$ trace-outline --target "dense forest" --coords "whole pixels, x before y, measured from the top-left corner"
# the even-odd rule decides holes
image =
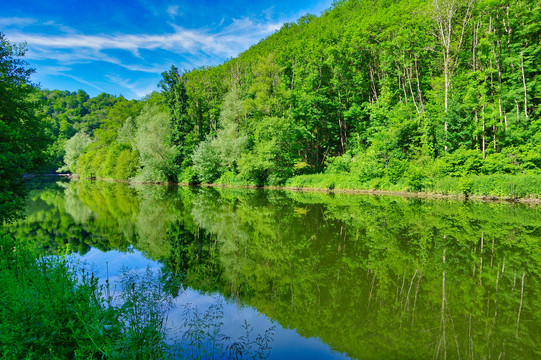
[[[425,190],[435,187],[435,179],[502,174],[536,175],[541,167],[541,139],[539,129],[541,8],[539,2],[525,1],[438,0],[432,1],[352,1],[338,1],[319,17],[307,14],[295,23],[287,23],[279,31],[222,65],[181,71],[173,65],[160,82],[161,93],[155,93],[138,102],[101,95],[90,100],[84,93],[42,92],[55,129],[57,159],[64,157],[64,169],[89,177],[196,183],[202,182],[305,186],[322,184],[326,187],[383,188],[406,190]],[[456,181],[450,187],[469,187]],[[305,175],[323,172],[324,176]]]

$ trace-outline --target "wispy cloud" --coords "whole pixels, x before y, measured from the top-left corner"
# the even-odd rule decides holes
[[[152,0],[135,0],[133,12],[126,11],[103,22],[115,24],[116,33],[111,31],[112,26],[103,26],[101,18],[88,17],[95,20],[78,22],[66,21],[65,14],[55,13],[53,17],[37,13],[21,12],[21,17],[0,17],[0,29],[10,41],[17,43],[27,42],[26,58],[38,71],[39,77],[50,82],[47,86],[64,86],[65,81],[59,81],[54,85],[55,79],[66,77],[98,91],[130,93],[140,98],[154,90],[161,72],[165,71],[173,64],[184,69],[218,64],[237,55],[280,28],[284,22],[296,20],[297,14],[284,14],[282,8],[274,5],[258,11],[251,10],[234,12],[221,11],[207,6],[193,7],[190,2],[166,0],[159,2]],[[188,18],[188,14],[196,9],[199,17],[197,21]],[[139,19],[141,26],[133,26],[132,19]],[[235,13],[237,18],[231,18],[230,13]],[[331,0],[320,0],[323,4]],[[128,21],[131,26],[123,26]]]
[[[106,92],[104,89],[98,86],[93,82],[88,81],[80,77],[75,76],[70,74],[63,74],[63,76],[67,77],[76,81],[80,83],[88,86],[101,92]]]
[[[178,15],[179,7],[178,5],[171,5],[167,7],[167,12],[170,17],[174,18]]]
[[[157,89],[156,81],[152,79],[140,79],[136,80],[126,79],[117,75],[107,75],[106,77],[112,82],[130,91],[138,98],[144,97],[153,91],[156,91]]]
[[[52,35],[32,34],[20,32],[10,32],[9,38],[16,43],[25,41],[35,49],[28,57],[40,57],[40,52],[46,53],[55,50],[66,50],[66,57],[72,56],[72,60],[77,61],[89,56],[89,60],[99,59],[107,62],[107,57],[99,55],[95,52],[101,52],[105,50],[123,50],[128,51],[138,57],[140,50],[154,50],[158,49],[165,50],[178,54],[190,54],[194,55],[201,51],[208,54],[226,58],[236,55],[263,37],[269,35],[280,27],[281,23],[265,23],[255,22],[248,18],[234,19],[230,25],[215,33],[205,29],[192,30],[173,25],[174,32],[163,34],[141,34],[89,35],[68,33],[59,35]]]
[[[31,18],[23,17],[18,17],[8,18],[2,17],[4,18],[0,18],[0,27],[4,28],[12,26],[19,27],[27,26],[33,24],[37,22],[37,20]]]

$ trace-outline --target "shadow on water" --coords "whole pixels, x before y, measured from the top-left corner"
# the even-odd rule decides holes
[[[91,249],[128,251],[133,248],[161,264],[162,278],[169,292],[176,294],[188,288],[207,294],[219,294],[225,302],[255,309],[276,323],[276,337],[288,329],[293,329],[304,338],[319,338],[333,350],[353,358],[495,358],[532,359],[541,357],[541,309],[537,304],[541,289],[541,208],[535,206],[413,199],[379,196],[310,193],[233,189],[150,186],[78,181],[45,187],[32,193],[26,220],[13,227],[12,232],[37,238],[52,253],[68,245],[83,255]],[[219,301],[194,316],[219,319],[221,305]],[[222,334],[215,327],[230,320],[225,316],[203,332]],[[269,341],[271,358],[282,351]],[[203,333],[198,329],[192,336]]]

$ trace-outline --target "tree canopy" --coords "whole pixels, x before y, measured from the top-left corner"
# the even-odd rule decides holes
[[[152,95],[138,102],[103,94],[93,99],[84,93],[43,92],[57,140],[56,155],[61,159],[67,139],[83,129],[94,140],[81,155],[83,160],[75,172],[110,177],[116,173],[113,168],[103,169],[104,160],[124,154],[123,177],[132,178],[138,174],[156,174],[146,180],[161,181],[166,170],[168,181],[284,185],[292,178],[324,172],[328,178],[341,175],[343,185],[416,190],[428,189],[433,178],[510,174],[536,175],[541,173],[540,99],[541,53],[539,45],[541,8],[539,1],[473,0],[358,1],[339,1],[320,16],[306,15],[294,23],[288,23],[275,33],[224,64],[181,71],[175,66],[164,72],[158,85],[162,95]],[[161,135],[148,133],[153,128],[145,122],[157,119],[140,110],[149,102],[159,102],[153,114],[163,113],[163,125],[169,129],[159,143],[170,143],[171,157],[166,169],[153,168],[137,146],[140,140]]]
[[[10,42],[0,32],[0,190],[0,222],[12,219],[23,204],[25,190],[23,175],[38,168],[44,161],[44,152],[48,139],[45,125],[37,112],[40,103],[36,99],[36,86],[30,82],[30,75],[34,72],[22,58],[25,53],[25,46],[21,44],[14,44]]]

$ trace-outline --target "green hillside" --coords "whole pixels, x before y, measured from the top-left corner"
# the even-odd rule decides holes
[[[541,74],[541,7],[538,1],[463,0],[365,1],[338,1],[321,16],[305,15],[295,23],[287,23],[277,32],[222,65],[182,71],[173,66],[159,84],[162,90],[143,100],[135,112],[118,113],[113,122],[106,117],[99,128],[71,140],[71,149],[80,148],[71,158],[69,168],[85,177],[102,177],[158,181],[352,188],[474,193],[489,195],[522,197],[539,193],[532,184],[537,183],[541,165],[540,100]]]

